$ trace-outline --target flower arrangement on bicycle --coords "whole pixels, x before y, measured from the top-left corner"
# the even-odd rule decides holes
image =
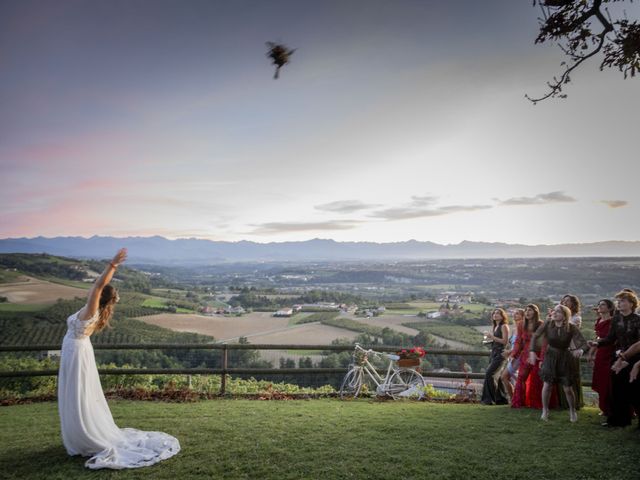
[[[402,367],[419,366],[420,364],[420,360],[426,355],[426,351],[420,347],[415,347],[408,350],[407,349],[403,349],[395,353],[399,356],[398,365]]]
[[[367,352],[363,350],[359,349],[361,350],[356,349],[353,355],[354,363],[356,365],[361,366],[365,364],[365,362],[368,358]]]

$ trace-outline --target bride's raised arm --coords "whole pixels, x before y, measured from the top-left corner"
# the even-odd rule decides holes
[[[106,267],[89,292],[87,302],[79,315],[80,320],[87,320],[93,317],[96,313],[99,307],[100,297],[105,286],[109,284],[114,274],[117,267],[126,260],[127,254],[126,248],[121,248],[116,254]]]

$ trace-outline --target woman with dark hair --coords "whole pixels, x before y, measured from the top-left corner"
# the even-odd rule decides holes
[[[492,345],[490,360],[489,365],[486,371],[481,401],[484,405],[501,404],[507,404],[508,402],[504,386],[500,378],[501,371],[505,364],[506,360],[503,355],[503,351],[509,340],[509,321],[507,313],[501,307],[493,310],[491,317],[492,321],[492,331],[484,334],[487,339],[491,341]]]
[[[541,398],[542,390],[542,381],[539,376],[539,361],[532,365],[528,362],[530,343],[534,334],[543,323],[540,317],[540,312],[538,306],[533,304],[528,304],[524,311],[524,323],[521,336],[518,339],[512,353],[513,358],[519,358],[520,362],[517,376],[515,389],[511,404],[513,408],[530,407],[539,409],[542,408]]]
[[[608,345],[598,349],[594,344],[589,353],[589,359],[593,366],[592,385],[592,389],[598,393],[599,401],[599,406],[602,415],[609,416],[610,410],[611,368],[614,358],[614,345]],[[615,311],[615,307],[612,301],[608,299],[602,299],[598,303],[595,309],[598,315],[594,327],[596,339],[606,338],[610,329],[613,315]]]
[[[575,345],[571,345],[571,348],[574,353],[574,358],[572,362],[573,367],[576,371],[576,373],[573,377],[575,381],[573,387],[576,400],[576,409],[582,408],[584,404],[583,394],[581,380],[581,375],[580,358],[582,354],[582,349],[575,349]],[[580,314],[581,310],[581,304],[577,296],[569,294],[562,297],[560,304],[569,308],[571,312],[571,317],[569,322],[575,326],[580,330],[582,323],[582,318]],[[562,391],[559,391],[560,405],[565,408],[569,406],[566,398]]]
[[[628,288],[616,294],[617,306],[617,311],[612,320],[609,332],[607,336],[596,341],[598,349],[611,345],[617,349],[617,359],[613,367],[614,373],[611,377],[611,393],[610,410],[607,420],[603,425],[615,427],[631,425],[633,407],[640,413],[640,380],[636,379],[631,382],[631,370],[640,359],[640,355],[632,345],[640,341],[640,315],[635,313],[639,303],[637,295]]]
[[[109,284],[117,268],[126,258],[126,249],[120,249],[90,290],[86,306],[66,319],[68,328],[62,344],[58,382],[58,403],[63,444],[69,455],[91,456],[84,465],[91,469],[109,468],[114,469],[134,468],[148,466],[175,455],[181,449],[178,440],[162,432],[145,432],[129,428],[121,429],[115,425],[101,386],[90,336],[108,327],[115,305],[119,299],[117,290]]]
[[[577,416],[574,391],[571,385],[574,385],[576,372],[572,365],[573,355],[571,345],[575,345],[574,350],[586,348],[587,343],[577,327],[569,322],[572,312],[565,306],[558,304],[549,314],[546,322],[540,326],[533,336],[530,345],[529,363],[534,366],[539,360],[537,354],[540,350],[541,339],[546,339],[548,345],[540,369],[540,376],[544,383],[542,391],[542,411],[541,420],[547,421],[549,417],[549,406],[552,385],[556,383],[561,385],[568,401],[569,409],[569,417],[571,422],[577,422]]]

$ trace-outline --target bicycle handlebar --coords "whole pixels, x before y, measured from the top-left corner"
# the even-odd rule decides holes
[[[371,349],[366,350],[359,345],[361,344],[356,343],[355,346],[355,351],[360,350],[366,354],[372,354],[378,356],[384,356],[394,361],[396,361],[400,358],[398,355],[381,352],[378,352]]]

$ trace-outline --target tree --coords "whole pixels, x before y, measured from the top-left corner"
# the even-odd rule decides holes
[[[564,69],[560,76],[547,83],[549,89],[546,94],[535,98],[525,95],[534,104],[548,98],[567,98],[562,87],[570,82],[572,72],[584,62],[602,52],[604,57],[599,69],[616,67],[623,73],[625,79],[629,76],[634,77],[640,70],[640,22],[630,21],[625,14],[619,18],[613,19],[606,5],[610,3],[622,3],[628,0],[533,0],[540,8],[543,16],[539,18],[540,32],[534,43],[542,43],[555,40],[569,59],[561,63]]]
[[[301,357],[299,360],[299,368],[313,368],[313,363],[311,358],[309,357]]]

